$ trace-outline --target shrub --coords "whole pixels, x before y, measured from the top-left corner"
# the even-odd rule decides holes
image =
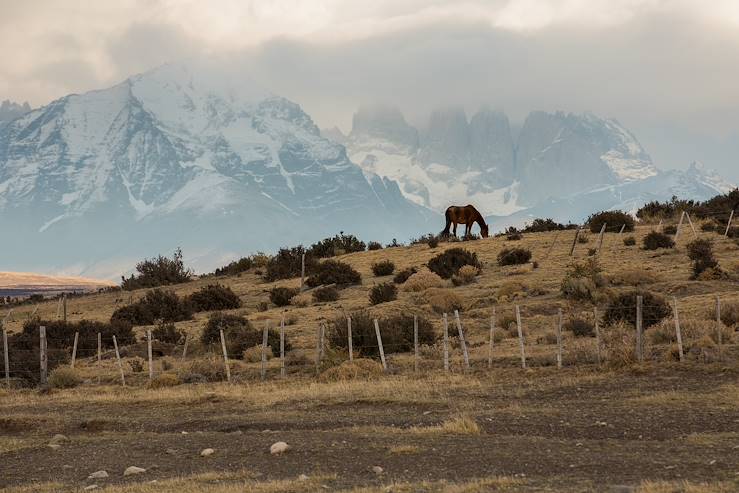
[[[718,263],[713,255],[712,246],[710,241],[703,239],[696,239],[687,245],[688,256],[693,262],[693,278],[696,278],[706,270],[718,267]]]
[[[589,227],[592,233],[599,233],[604,223],[608,226],[621,228],[624,224],[625,226],[624,231],[634,231],[635,222],[632,216],[620,210],[615,210],[611,211],[603,211],[590,215],[586,223]]]
[[[82,379],[77,371],[73,368],[66,366],[60,366],[51,371],[48,378],[48,383],[51,388],[63,389],[76,387],[82,383]]]
[[[391,275],[394,271],[395,267],[394,263],[388,260],[384,260],[373,264],[371,268],[374,275],[379,277],[384,276]]]
[[[442,278],[448,279],[457,273],[462,266],[467,265],[471,265],[481,269],[481,265],[476,254],[472,253],[467,250],[460,248],[451,248],[432,258],[428,263],[428,268]]]
[[[385,353],[405,352],[412,351],[414,346],[413,314],[400,314],[378,319],[378,323],[381,333]],[[350,314],[352,322],[352,340],[356,358],[358,353],[362,356],[379,358],[378,345],[372,316],[366,311],[358,311]],[[347,319],[343,315],[333,320],[329,325],[327,336],[329,344],[335,348],[348,349],[347,330]],[[417,316],[419,344],[433,344],[435,339],[432,325],[424,316]]]
[[[479,273],[479,269],[477,267],[470,265],[465,265],[459,269],[458,274],[452,277],[452,281],[455,286],[459,286],[469,284],[474,281],[476,277]]]
[[[331,238],[327,238],[316,243],[311,246],[310,251],[311,255],[317,258],[326,258],[349,253],[365,251],[366,244],[352,235],[345,235],[342,231],[340,234]]]
[[[596,258],[590,258],[582,262],[577,262],[573,263],[565,274],[565,276],[560,286],[560,291],[565,298],[575,300],[595,302],[598,298],[598,290],[606,285],[606,280],[602,273],[602,269]]]
[[[353,362],[345,361],[339,365],[331,367],[320,374],[320,380],[326,382],[357,380],[369,380],[379,378],[384,372],[381,364],[374,360],[362,358],[355,358]]]
[[[339,286],[343,286],[355,284],[361,283],[361,275],[349,265],[339,261],[329,259],[320,263],[316,268],[314,273],[305,281],[309,286],[314,287],[322,285],[335,284]]]
[[[529,225],[526,225],[522,231],[522,232],[527,233],[544,232],[562,230],[575,229],[578,227],[573,224],[564,225],[556,222],[550,218],[545,219],[537,218]]]
[[[131,369],[132,373],[140,373],[144,371],[144,361],[142,358],[138,357],[134,357],[128,361],[128,364]]]
[[[301,276],[302,262],[302,257],[305,253],[305,264],[306,272],[309,273],[315,268],[318,262],[311,252],[307,252],[303,245],[291,248],[281,248],[276,255],[270,258],[265,265],[264,281],[273,282],[277,280],[293,278]]]
[[[497,257],[497,262],[500,266],[524,264],[529,262],[532,255],[530,250],[522,248],[505,248],[500,251]]]
[[[674,236],[677,232],[677,226],[675,225],[668,225],[663,227],[662,232],[667,235],[672,235]]]
[[[643,250],[654,250],[662,248],[673,248],[675,245],[674,241],[667,235],[656,231],[651,231],[644,237],[643,242]]]
[[[367,249],[370,251],[374,251],[382,249],[382,247],[381,243],[374,241],[370,241],[367,245]]]
[[[154,289],[146,293],[144,297],[133,304],[122,307],[114,311],[111,317],[111,323],[116,322],[127,322],[133,325],[152,325],[159,319],[169,322],[175,322],[192,319],[193,307],[189,302],[181,300],[173,291],[166,291],[158,289]]]
[[[163,373],[161,374],[155,375],[153,379],[148,382],[148,387],[152,389],[156,389],[176,386],[182,383],[177,375],[172,373]]]
[[[137,276],[133,274],[128,278],[122,277],[121,287],[125,290],[131,290],[143,288],[149,288],[169,285],[187,282],[191,280],[192,276],[192,271],[184,267],[181,249],[177,249],[174,254],[172,259],[159,255],[157,258],[143,260],[136,265]]]
[[[528,290],[528,287],[524,284],[518,281],[505,281],[497,290],[495,296],[499,302],[507,302],[519,298],[525,297]]]
[[[739,325],[739,302],[730,302],[726,303],[722,303],[721,310],[721,321],[728,327],[736,326]]]
[[[658,295],[648,291],[630,291],[616,295],[609,303],[604,315],[604,322],[608,325],[612,325],[622,321],[636,326],[636,296],[641,295],[643,299],[642,306],[642,316],[644,329],[646,329],[662,320],[670,314],[671,310],[669,305],[665,299]]]
[[[407,291],[418,292],[431,288],[435,288],[443,286],[444,282],[440,276],[435,273],[427,271],[421,271],[411,275],[403,285],[403,289]]]
[[[650,270],[642,269],[628,269],[626,270],[619,271],[610,276],[611,285],[627,285],[636,286],[654,283],[660,281],[660,275]]]
[[[633,236],[629,236],[625,238],[624,238],[623,242],[625,246],[632,246],[636,245],[636,240]]]
[[[369,298],[370,304],[375,305],[397,299],[397,288],[395,284],[388,282],[386,283],[376,284],[371,288]]]
[[[332,286],[323,286],[325,287],[320,287],[314,290],[312,294],[312,297],[315,302],[330,302],[335,301],[339,299],[339,290]]]
[[[113,348],[112,336],[115,335],[119,346],[135,343],[135,337],[130,323],[115,321],[109,323],[84,320],[76,322],[65,322],[61,320],[51,320],[43,321],[35,317],[25,322],[21,333],[16,335],[27,335],[33,342],[33,346],[38,350],[39,326],[45,326],[47,334],[47,345],[50,351],[54,349],[64,349],[71,348],[73,344],[75,333],[79,333],[77,356],[82,357],[95,356],[97,349],[97,334],[101,333],[101,344],[103,349]]]
[[[187,297],[187,299],[192,305],[197,312],[206,311],[235,309],[241,307],[241,301],[238,296],[234,293],[230,287],[219,285],[221,284],[210,284],[201,288]]]
[[[229,356],[238,359],[243,357],[244,351],[248,348],[261,345],[263,341],[263,331],[252,326],[244,317],[214,312],[209,318],[201,335],[201,342],[206,345],[213,344],[220,344],[220,329],[224,329],[224,335]],[[268,334],[268,346],[278,349],[280,343],[279,330],[269,329]],[[285,343],[285,351],[289,351],[292,347],[286,338]]]
[[[290,304],[291,299],[299,293],[299,289],[295,288],[279,287],[275,287],[270,290],[269,294],[270,300],[273,304],[279,307],[286,306]]]
[[[462,300],[459,295],[449,289],[435,288],[430,288],[425,293],[426,300],[434,311],[438,313],[451,313],[455,310],[461,311],[463,307]]]
[[[239,259],[234,261],[233,261],[225,266],[215,270],[214,275],[217,276],[236,275],[247,271],[254,267],[254,262],[252,257],[243,257]]]
[[[701,230],[705,232],[709,232],[720,231],[720,225],[714,220],[710,220],[703,222],[700,226]]]
[[[427,245],[432,249],[437,247],[439,243],[439,240],[438,236],[432,235],[429,239],[428,237]]]
[[[522,239],[523,237],[521,233],[517,231],[509,233],[508,233],[505,238],[509,241],[517,241]]]
[[[400,271],[394,275],[393,282],[397,284],[402,284],[406,282],[411,276],[417,272],[417,270],[414,266]]]
[[[563,327],[565,330],[569,330],[577,337],[589,337],[594,335],[594,325],[590,322],[583,319],[575,318],[569,320],[565,323]]]
[[[152,330],[152,338],[161,342],[169,344],[178,344],[186,338],[184,331],[177,329],[173,323],[169,322],[160,322],[156,328]]]
[[[577,242],[580,244],[587,244],[590,240],[589,236],[587,234],[581,233],[577,238]]]

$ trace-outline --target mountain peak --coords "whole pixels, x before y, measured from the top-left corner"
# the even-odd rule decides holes
[[[0,124],[16,119],[31,111],[30,105],[26,102],[21,104],[8,100],[4,100],[0,105]]]

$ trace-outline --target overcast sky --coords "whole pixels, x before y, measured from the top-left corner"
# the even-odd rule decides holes
[[[168,61],[197,56],[220,56],[245,69],[271,91],[300,103],[321,127],[337,125],[348,131],[353,111],[361,104],[379,102],[399,105],[412,122],[421,122],[433,106],[462,105],[470,112],[483,103],[506,111],[514,122],[521,122],[530,110],[592,111],[598,115],[617,118],[636,134],[661,168],[683,168],[695,159],[739,182],[739,0],[375,0],[370,2],[342,0],[118,0],[114,1],[32,0],[0,0],[0,45],[4,54],[0,69],[0,98],[40,105],[67,94],[107,86]]]

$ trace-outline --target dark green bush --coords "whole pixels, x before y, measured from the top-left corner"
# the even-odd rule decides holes
[[[247,271],[254,267],[254,262],[252,257],[243,257],[239,259],[230,263],[223,267],[215,269],[214,275],[217,276],[236,275]]]
[[[205,311],[235,309],[241,307],[241,302],[238,296],[229,287],[218,284],[210,284],[201,288],[187,297],[187,299],[198,312]]]
[[[329,259],[322,262],[315,268],[314,273],[305,282],[311,287],[316,287],[322,285],[336,284],[338,286],[343,286],[355,284],[361,283],[361,275],[349,265],[339,261]]]
[[[235,359],[242,359],[244,349],[256,346],[261,346],[263,339],[263,329],[253,327],[245,317],[237,316],[215,312],[210,315],[201,335],[201,342],[206,345],[216,344],[220,346],[220,328],[224,331],[228,356]],[[279,331],[271,328],[268,332],[268,345],[275,351],[279,350]],[[286,337],[285,344],[285,351],[289,351],[292,347]]]
[[[499,266],[524,264],[529,262],[532,255],[530,250],[522,248],[505,248],[498,253],[497,262]]]
[[[178,344],[183,341],[184,341],[185,335],[184,331],[177,329],[173,323],[169,322],[160,322],[156,328],[152,330],[152,338],[163,343],[172,344]]]
[[[677,232],[677,226],[673,224],[669,225],[667,225],[662,228],[662,232],[667,235],[671,235],[673,236],[678,233]]]
[[[481,270],[482,266],[478,259],[476,254],[462,248],[451,248],[432,258],[427,264],[429,269],[444,279],[448,279],[457,274],[460,268],[465,265],[472,265]]]
[[[402,314],[379,319],[378,323],[383,343],[383,349],[386,354],[412,351],[414,346],[413,315]],[[379,350],[372,317],[367,311],[351,313],[352,327],[352,339],[355,356],[379,358]],[[327,334],[328,341],[331,346],[338,349],[348,349],[347,330],[347,318],[341,315],[331,322]],[[418,316],[418,333],[419,345],[432,345],[435,341],[435,336],[432,324],[424,317]]]
[[[625,246],[632,246],[636,245],[636,240],[633,236],[629,236],[625,238],[624,238],[623,242]]]
[[[563,326],[564,330],[569,330],[577,337],[589,337],[594,335],[594,325],[589,321],[577,318],[567,320]]]
[[[157,258],[147,259],[138,263],[136,266],[137,275],[132,274],[129,278],[122,277],[121,287],[126,290],[131,290],[143,288],[149,288],[182,283],[190,281],[192,277],[192,271],[184,267],[181,250],[177,249],[174,254],[172,259],[159,255]]]
[[[310,251],[311,255],[317,258],[327,258],[348,253],[361,252],[365,250],[366,244],[359,240],[353,235],[346,235],[343,232],[331,238],[327,238],[316,243],[311,246]]]
[[[389,282],[374,285],[371,289],[369,297],[370,304],[375,305],[397,299],[397,288],[395,284]]]
[[[517,231],[513,232],[506,235],[506,239],[509,241],[517,241],[522,239],[523,237],[521,233]]]
[[[705,239],[696,239],[687,245],[688,256],[693,262],[693,277],[696,278],[704,271],[711,268],[717,268],[719,265],[713,254],[711,242]]]
[[[644,237],[643,242],[643,250],[654,250],[662,248],[673,248],[675,245],[674,241],[667,235],[656,231],[651,231]]]
[[[709,232],[720,231],[720,226],[717,222],[713,220],[710,220],[703,223],[702,223],[700,227],[702,231]]]
[[[369,251],[373,251],[382,249],[382,247],[381,243],[375,241],[371,241],[367,244],[367,248]]]
[[[301,245],[293,248],[281,248],[276,255],[270,258],[267,263],[264,278],[266,282],[273,282],[277,280],[293,278],[301,276],[302,256],[305,252],[305,266],[307,274],[314,270],[318,263],[313,254],[309,252]]]
[[[394,263],[388,260],[384,260],[373,264],[371,268],[374,275],[379,277],[384,276],[391,275],[394,271],[395,267]]]
[[[393,282],[397,284],[402,284],[406,282],[408,278],[417,272],[417,270],[414,266],[400,271],[393,277]]]
[[[146,293],[143,298],[132,304],[120,308],[115,311],[111,317],[111,323],[118,321],[128,322],[132,325],[153,325],[157,319],[170,322],[175,322],[192,319],[194,308],[187,300],[182,300],[172,291],[154,289]]]
[[[648,291],[629,291],[615,296],[609,303],[604,315],[604,324],[611,325],[621,321],[626,322],[632,325],[636,326],[636,316],[637,296],[641,295],[643,299],[642,306],[642,313],[643,325],[645,329],[659,322],[671,314],[671,310],[667,301],[659,295],[653,293]]]
[[[339,292],[337,288],[333,286],[325,286],[315,289],[312,294],[312,297],[315,302],[330,302],[335,301],[339,299]]]
[[[599,233],[604,223],[612,230],[619,230],[624,224],[625,226],[624,231],[634,231],[635,222],[632,216],[622,211],[615,210],[613,211],[604,211],[593,214],[587,219],[587,223],[592,233]]]
[[[291,299],[299,293],[299,289],[295,288],[279,287],[275,287],[270,290],[270,301],[275,305],[279,307],[286,306],[290,304]]]
[[[537,218],[529,225],[526,225],[522,231],[524,233],[546,232],[550,231],[565,230],[576,229],[578,225],[571,224],[563,225],[565,224],[558,223],[549,218],[545,219]]]

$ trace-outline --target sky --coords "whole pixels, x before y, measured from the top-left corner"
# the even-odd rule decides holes
[[[377,0],[370,2],[355,0],[122,0],[106,2],[71,0],[0,0],[0,43],[4,53],[0,69],[0,98],[40,106],[67,94],[106,87],[166,62],[195,57],[221,58],[243,70],[273,92],[300,103],[321,127],[337,126],[349,131],[352,114],[360,104],[397,104],[412,123],[421,124],[433,108],[460,104],[470,113],[483,104],[505,111],[519,125],[531,110],[591,111],[602,117],[614,117],[634,132],[660,168],[684,168],[695,159],[739,183],[739,0]]]

